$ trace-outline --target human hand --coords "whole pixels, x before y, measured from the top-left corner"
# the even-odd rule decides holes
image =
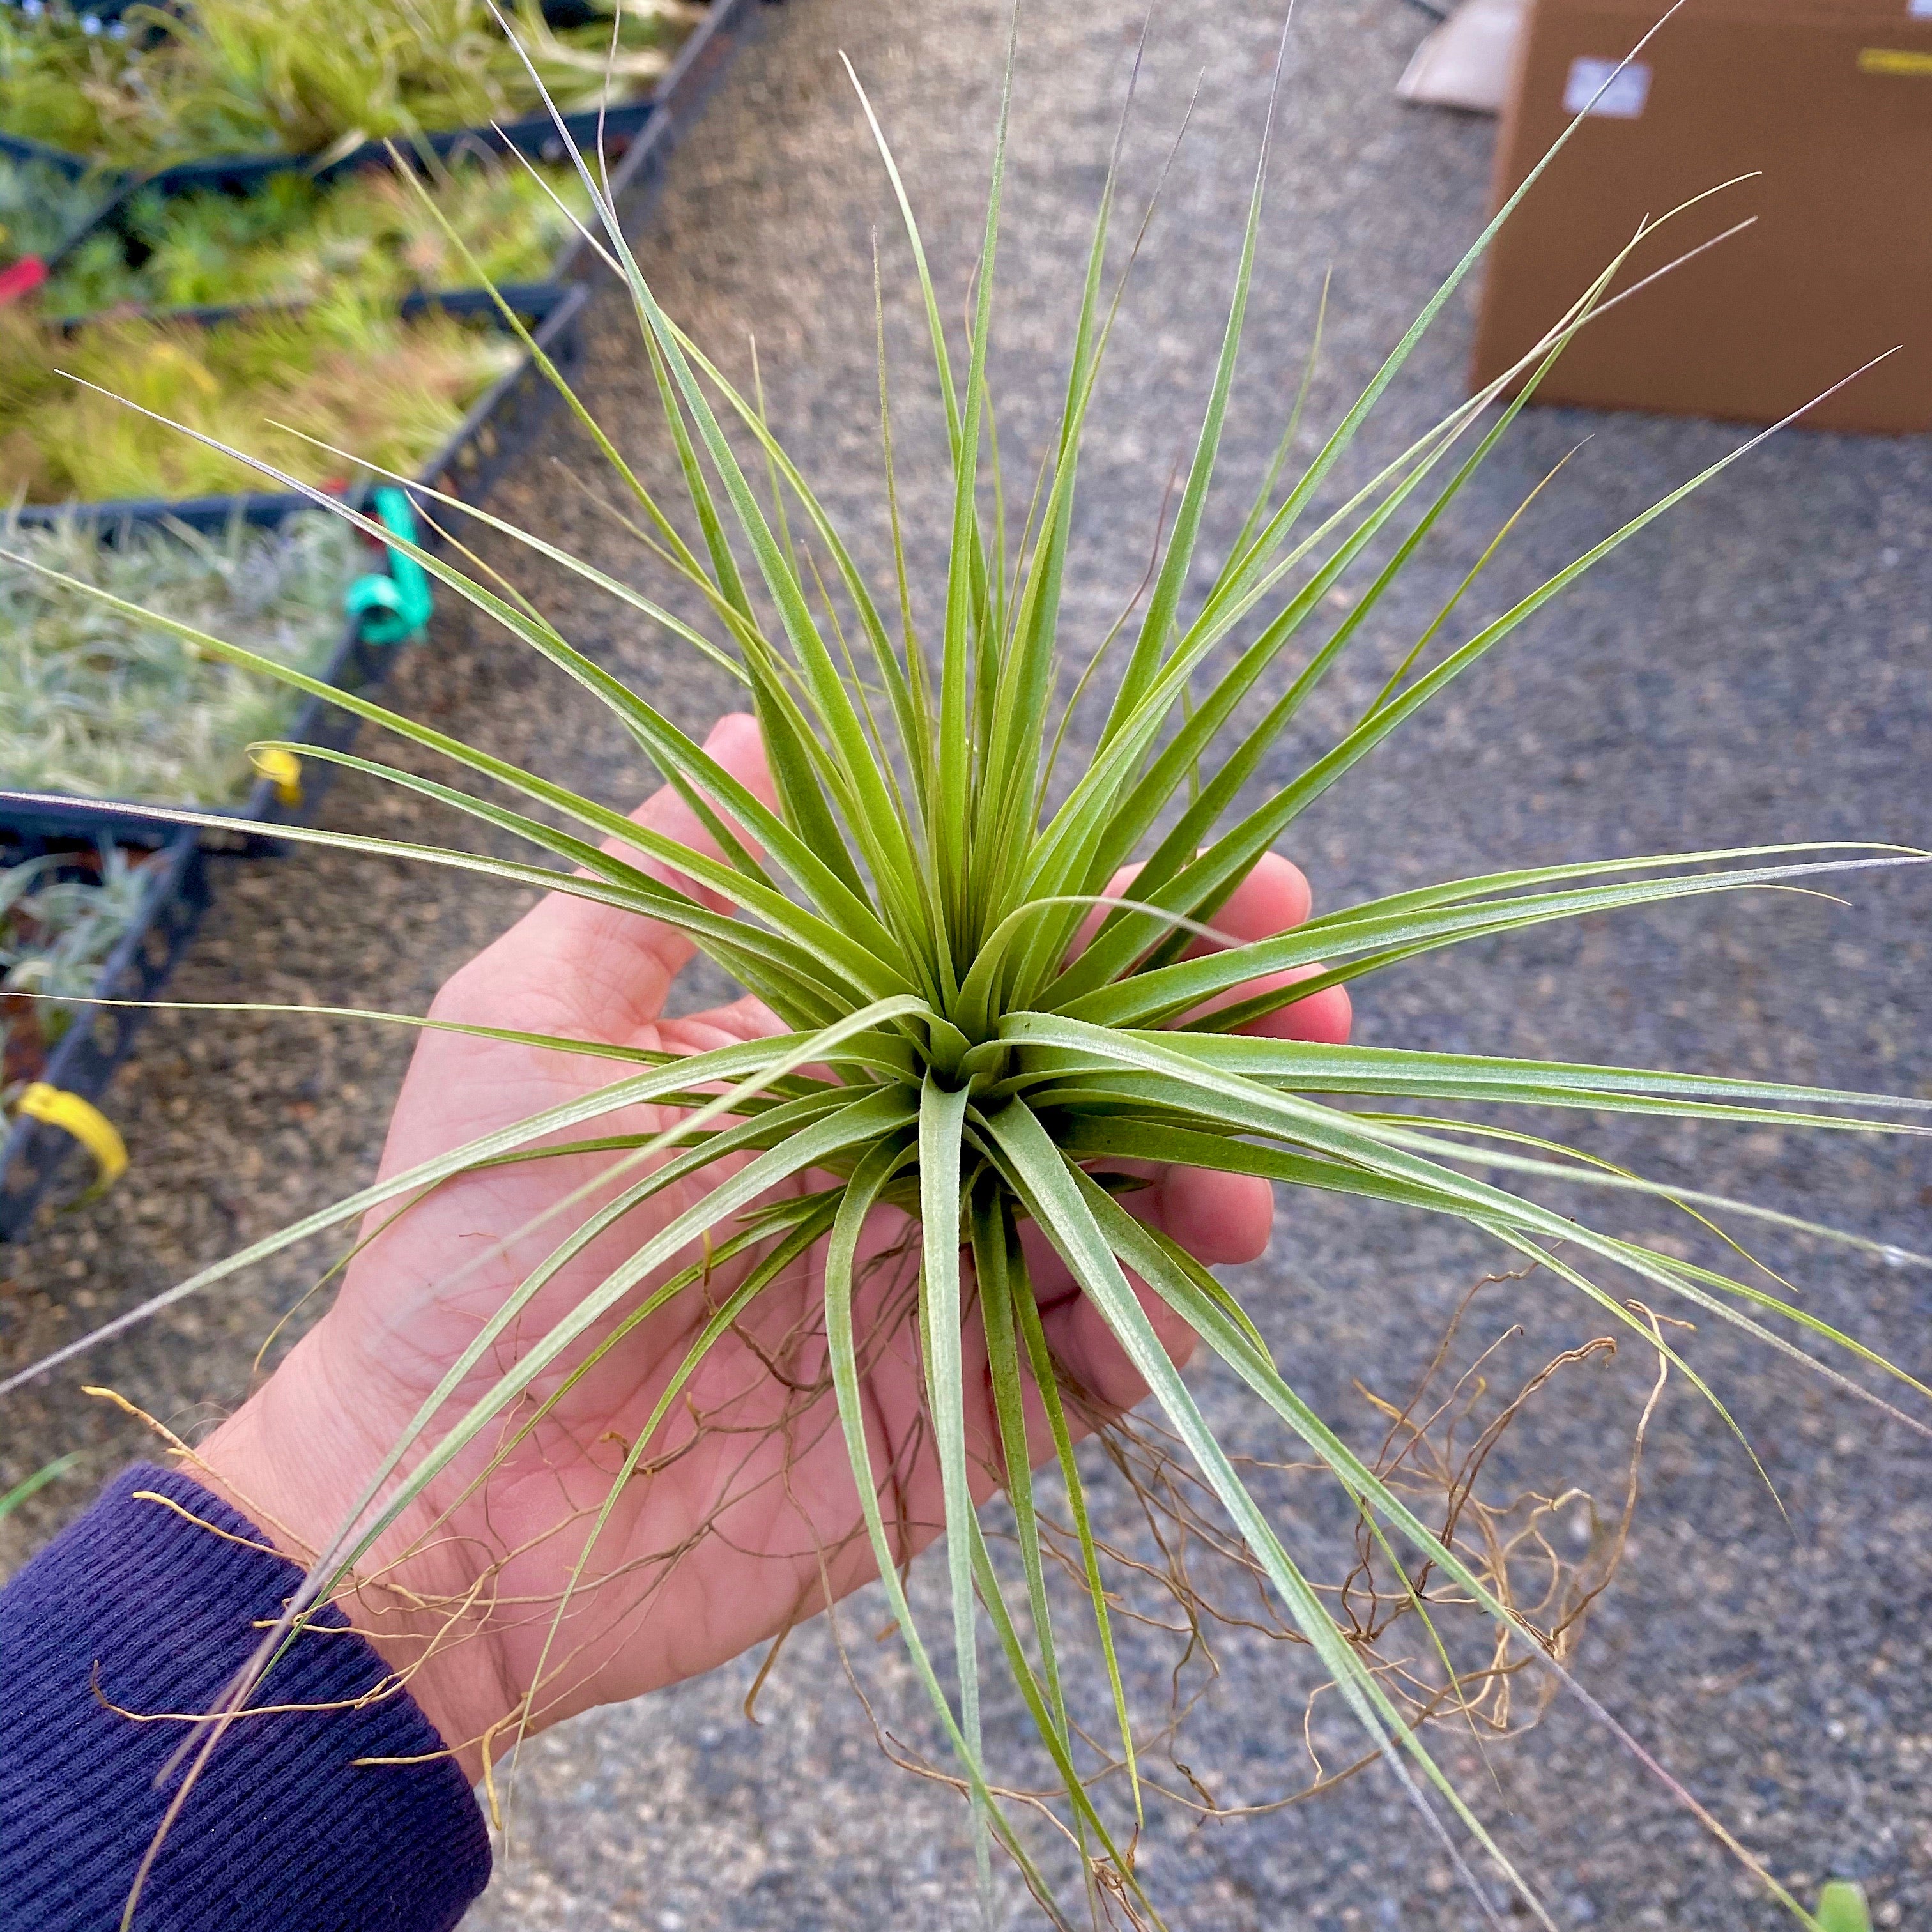
[[[586,1556],[586,1545],[624,1458],[712,1310],[742,1275],[730,1266],[632,1329],[574,1382],[571,1371],[612,1336],[627,1310],[615,1310],[534,1383],[524,1402],[437,1475],[363,1561],[342,1607],[400,1675],[473,1780],[518,1732],[698,1675],[807,1617],[876,1574],[825,1363],[820,1244],[759,1296],[702,1360]],[[261,1389],[199,1450],[207,1477],[301,1561],[329,1545],[370,1477],[477,1330],[574,1224],[532,1225],[579,1189],[595,1190],[609,1157],[579,1154],[497,1167],[447,1182],[372,1238],[347,1270],[336,1303]],[[639,915],[554,892],[448,981],[431,1009],[436,1019],[688,1054],[783,1030],[768,1010],[748,998],[682,1020],[662,1017],[668,993],[693,950],[683,936]],[[868,1358],[863,1390],[876,1473],[902,1556],[933,1540],[943,1521],[938,1460],[926,1428],[905,1216],[880,1208],[866,1226],[855,1324]],[[610,1062],[459,1034],[423,1034],[392,1120],[382,1172],[398,1172],[609,1083]],[[1250,1261],[1267,1245],[1273,1198],[1264,1181],[1196,1170],[1157,1170],[1126,1204],[1208,1263]],[[1051,1347],[1097,1418],[1130,1407],[1146,1390],[1063,1264],[1029,1233],[1029,1259]],[[700,1202],[728,1170],[722,1162],[668,1189],[591,1244],[542,1288],[520,1326],[540,1336],[658,1228]],[[1270,854],[1228,900],[1216,926],[1238,940],[1268,936],[1307,917],[1310,890],[1297,868]],[[976,1500],[998,1487],[999,1467],[983,1336],[974,1312],[964,1333],[967,1425]],[[1250,1030],[1322,1041],[1346,1038],[1349,1003],[1339,987],[1282,1009]],[[755,721],[736,715],[713,730],[710,755],[769,803],[772,794]],[[699,851],[716,849],[676,792],[665,788],[634,816]],[[499,1377],[518,1352],[514,1327],[452,1396],[446,1424]],[[605,1117],[598,1132],[650,1135],[674,1115],[648,1106]],[[1160,1303],[1142,1296],[1166,1346],[1184,1360],[1194,1340]],[[1029,1440],[1052,1448],[1037,1393],[1028,1390]],[[610,848],[688,891],[692,884],[616,844]],[[698,1258],[691,1254],[652,1277],[634,1298]]]

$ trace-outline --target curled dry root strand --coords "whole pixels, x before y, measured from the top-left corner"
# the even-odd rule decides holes
[[[1509,1609],[1513,1622],[1496,1620],[1424,1562],[1398,1562],[1401,1552],[1359,1511],[1351,1539],[1354,1559],[1339,1582],[1314,1584],[1412,1726],[1460,1726],[1479,1751],[1533,1729],[1556,1694],[1555,1676],[1533,1669],[1536,1649],[1565,1664],[1574,1657],[1589,1610],[1609,1586],[1624,1555],[1636,1509],[1645,1438],[1668,1381],[1664,1354],[1632,1428],[1619,1499],[1610,1509],[1580,1484],[1492,1488],[1483,1480],[1505,1438],[1558,1376],[1617,1354],[1616,1339],[1600,1336],[1562,1352],[1520,1379],[1502,1380],[1503,1363],[1526,1332],[1512,1323],[1453,1373],[1457,1339],[1484,1289],[1526,1279],[1534,1267],[1482,1278],[1464,1294],[1407,1399],[1397,1404],[1358,1380],[1353,1384],[1384,1431],[1371,1466]],[[1156,1725],[1135,1734],[1138,1785],[1205,1821],[1276,1812],[1331,1791],[1377,1760],[1372,1751],[1330,1769],[1317,1747],[1315,1720],[1326,1682],[1308,1695],[1303,1730],[1312,1774],[1296,1788],[1251,1802],[1224,1802],[1183,1756],[1184,1726],[1221,1676],[1216,1642],[1238,1634],[1307,1647],[1274,1606],[1265,1573],[1226,1524],[1177,1437],[1148,1417],[1101,1415],[1070,1387],[1064,1395],[1095,1429],[1089,1449],[1132,1500],[1133,1534],[1096,1538],[1110,1581],[1109,1614],[1172,1644],[1167,1708]],[[1036,1788],[990,1786],[994,1796],[1042,1817],[1088,1864],[1088,1894],[1109,1922],[1138,1928],[1150,1923],[1126,1877],[1078,1840],[1044,1781]],[[881,1747],[900,1768],[967,1794],[965,1780],[919,1754],[891,1733],[873,1708],[842,1638],[841,1657]],[[1081,1589],[1086,1577],[1078,1535],[1035,1495],[1042,1547]],[[1128,1774],[1117,1742],[1076,1724],[1090,1789]],[[1324,1463],[1234,1456],[1245,1477],[1333,1478]],[[1632,1304],[1660,1342],[1664,1321],[1640,1304]],[[1173,1775],[1151,1769],[1158,1753]]]

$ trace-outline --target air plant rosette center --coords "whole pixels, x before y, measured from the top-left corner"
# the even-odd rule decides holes
[[[788,1331],[814,1364],[812,1411],[849,1468],[854,1521],[940,1728],[984,1853],[1002,1846],[1054,1922],[1160,1922],[1131,1856],[1141,1792],[1136,1721],[1115,1667],[1106,1555],[1094,1544],[1073,1444],[1091,1416],[1077,1365],[1057,1352],[1048,1279],[1075,1297],[1150,1394],[1155,1423],[1191,1484],[1334,1687],[1334,1703],[1465,1870],[1488,1862],[1539,1923],[1550,1920],[1262,1504],[1162,1339],[1186,1328],[1250,1392],[1258,1414],[1359,1511],[1370,1560],[1383,1576],[1453,1584],[1467,1612],[1587,1702],[1548,1626],[1294,1385],[1235,1293],[1157,1226],[1132,1213],[1132,1190],[1177,1167],[1446,1217],[1479,1235],[1504,1268],[1530,1267],[1712,1402],[1672,1323],[1726,1322],[1924,1431],[1846,1370],[1928,1395],[1736,1256],[1710,1268],[1607,1230],[1618,1210],[1660,1202],[1747,1232],[1755,1219],[1870,1252],[1876,1244],[1750,1205],[1628,1174],[1571,1148],[1549,1123],[1606,1113],[1828,1133],[1923,1133],[1932,1102],[1694,1073],[1351,1045],[1302,1025],[1296,1010],[1442,948],[1586,915],[1920,856],[1871,847],[1768,847],[1479,872],[1257,932],[1240,930],[1238,899],[1298,820],[1389,735],[1754,438],[1450,645],[1443,634],[1483,558],[1372,702],[1285,783],[1263,779],[1294,728],[1532,394],[1541,373],[1600,310],[1617,265],[1516,370],[1342,490],[1342,461],[1495,228],[1463,260],[1359,398],[1296,467],[1303,400],[1218,563],[1202,556],[1250,291],[1273,128],[1271,104],[1222,343],[1145,592],[1105,641],[1075,632],[1066,599],[1079,462],[1128,252],[1116,236],[1119,149],[1102,197],[1070,344],[1064,400],[1034,489],[1002,488],[989,395],[1006,140],[1004,103],[964,339],[939,299],[909,199],[874,120],[929,330],[951,506],[945,569],[936,582],[909,564],[901,526],[881,320],[880,416],[892,567],[875,580],[748,397],[658,305],[590,164],[597,237],[622,278],[686,494],[661,501],[572,395],[641,556],[700,615],[477,512],[507,542],[596,586],[628,620],[678,640],[740,685],[755,717],[770,788],[744,758],[699,744],[495,577],[398,543],[447,590],[605,703],[674,790],[691,829],[678,836],[352,694],[346,708],[448,763],[461,783],[318,752],[469,816],[527,848],[525,860],[321,829],[285,835],[482,872],[662,923],[761,1001],[770,1022],[707,1050],[680,1053],[524,1023],[383,1016],[607,1066],[567,1097],[382,1180],[205,1270],[176,1295],[368,1216],[404,1232],[424,1218],[460,1242],[464,1186],[563,1153],[578,1178],[547,1198],[513,1240],[450,1263],[437,1292],[502,1280],[449,1368],[318,1556],[278,1642],[362,1570],[467,1527],[470,1498],[494,1472],[539,1454],[572,1390],[643,1323],[682,1312],[690,1343],[647,1416],[610,1446],[597,1494],[547,1533],[571,1540],[572,1586],[539,1607],[534,1688],[483,1756],[572,1700],[602,1617],[626,1616],[651,1582],[607,1552],[614,1528],[684,1453],[716,1353],[804,1278],[811,1285]],[[988,1760],[980,1682],[989,1658],[1009,1676],[1060,1785],[1054,1816],[1091,1884],[1060,1898],[1042,1875],[1022,1810]],[[940,1644],[914,1615],[902,1576],[904,1486],[922,1481],[941,1528],[950,1629]],[[881,1355],[898,1349],[919,1376],[918,1446],[904,1464],[880,1440],[868,1394]],[[312,690],[313,681],[223,637],[158,620],[208,656]],[[1017,1556],[1011,1595],[974,1502],[992,1477]],[[1104,1664],[1098,1683],[1073,1682],[1055,1636],[1078,1628]],[[1064,1523],[1047,1523],[1028,1472],[1048,1465],[1064,1487]],[[452,1627],[509,1642],[489,1612],[453,1603]],[[1097,705],[1090,746],[1076,760],[1068,721],[1079,703]]]

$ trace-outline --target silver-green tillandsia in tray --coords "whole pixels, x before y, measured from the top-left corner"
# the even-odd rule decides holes
[[[179,634],[121,608],[129,606],[227,637],[262,656],[319,674],[344,634],[344,595],[366,553],[356,534],[338,518],[305,510],[267,530],[240,520],[211,536],[175,524],[140,524],[106,532],[74,518],[38,527],[0,523],[0,545],[17,560],[0,560],[0,787],[166,805],[231,806],[244,799],[255,779],[248,746],[286,731],[301,701],[298,694],[197,650]],[[94,588],[112,592],[120,607],[91,595]]]

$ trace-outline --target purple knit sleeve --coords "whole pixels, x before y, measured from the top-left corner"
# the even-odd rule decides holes
[[[298,1585],[301,1573],[232,1509],[180,1474],[139,1465],[111,1483],[98,1502],[0,1590],[0,1932],[110,1932],[170,1797],[156,1780],[192,1727],[177,1720],[141,1723],[118,1712],[194,1714],[212,1709]],[[404,1766],[358,1760],[420,1758],[444,1748],[428,1720],[405,1694],[343,1708],[385,1682],[385,1665],[339,1616],[326,1616],[277,1663],[252,1702],[302,1708],[237,1721],[211,1756],[155,1862],[133,1923],[143,1932],[448,1932],[486,1883],[491,1858],[482,1815],[458,1766],[446,1756]]]

